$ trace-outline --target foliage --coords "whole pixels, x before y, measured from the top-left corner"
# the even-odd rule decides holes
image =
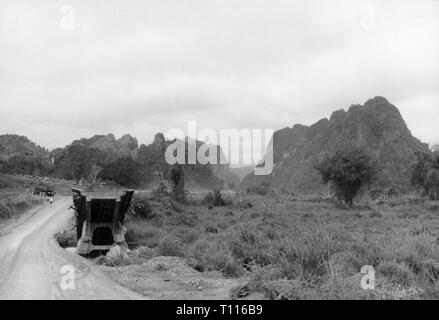
[[[221,207],[226,205],[226,201],[223,199],[221,191],[219,188],[217,188],[212,191],[214,192],[208,192],[204,198],[202,202],[210,208],[217,207]]]
[[[412,185],[420,187],[423,189],[424,195],[428,196],[432,200],[439,200],[439,154],[435,154],[417,153],[417,160],[412,167],[411,181]]]
[[[347,205],[352,206],[354,197],[355,198],[363,186],[369,184],[373,181],[375,174],[375,168],[369,155],[364,150],[353,147],[349,147],[338,151],[335,154],[323,160],[316,168],[322,176],[324,183],[332,183],[336,190],[337,195],[343,199]]]
[[[138,168],[138,164],[130,157],[128,156],[126,157],[120,158],[108,164],[104,165],[104,168],[101,174],[102,179],[109,180],[113,181],[121,185],[126,186],[136,186],[140,183],[141,179]]]
[[[173,195],[176,200],[180,202],[185,202],[186,198],[185,196],[184,185],[184,171],[182,165],[178,164],[177,164],[172,167],[171,172],[171,177],[170,177],[173,184]]]

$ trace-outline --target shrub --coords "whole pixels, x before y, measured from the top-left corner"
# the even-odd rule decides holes
[[[349,147],[338,151],[335,154],[323,160],[316,168],[321,174],[323,182],[327,183],[331,182],[336,192],[337,197],[343,199],[347,205],[352,206],[353,204],[353,200],[358,194],[362,186],[369,184],[373,181],[375,171],[370,157],[364,150],[353,147]]]
[[[212,192],[208,192],[204,197],[202,201],[203,204],[208,206],[209,209],[213,208],[214,197]]]
[[[147,200],[146,197],[139,199],[134,199],[133,208],[134,213],[146,219],[150,219],[155,218],[156,214],[153,210],[148,200]]]
[[[412,167],[411,181],[412,185],[420,187],[423,189],[424,195],[429,196],[431,200],[439,200],[439,154],[433,154],[417,153],[417,161]]]
[[[171,180],[173,183],[173,198],[179,202],[185,203],[186,201],[186,197],[184,188],[185,184],[184,177],[184,171],[182,165],[178,164],[177,164],[172,167],[171,172]]]
[[[221,190],[219,189],[215,189],[213,195],[213,206],[216,207],[220,207],[225,205],[225,203],[222,197]]]
[[[221,190],[217,188],[212,192],[208,192],[203,199],[202,203],[206,205],[210,208],[217,207],[221,207],[226,205],[226,203],[222,197]]]
[[[162,201],[164,199],[169,199],[170,196],[172,192],[172,188],[167,181],[162,180],[157,187],[152,190],[152,198],[156,200]]]

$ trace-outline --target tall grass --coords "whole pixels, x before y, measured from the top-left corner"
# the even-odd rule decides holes
[[[183,205],[176,210],[165,203],[155,206],[161,222],[129,216],[127,220],[127,237],[142,247],[147,247],[145,257],[164,255],[179,256],[200,272],[217,271],[228,277],[245,277],[250,279],[247,284],[235,290],[234,295],[240,297],[259,291],[268,299],[349,299],[411,299],[423,297],[431,298],[439,295],[435,286],[439,278],[439,254],[437,236],[439,232],[439,216],[435,217],[432,209],[435,204],[393,199],[391,205],[362,204],[353,210],[338,208],[326,201],[308,199],[302,200],[288,196],[266,197],[247,195],[246,201],[252,202],[252,206],[241,206],[238,198],[233,206],[207,208],[209,205]],[[374,266],[376,273],[376,291],[366,291],[361,288],[361,268],[366,265]],[[428,217],[428,225],[424,220]]]

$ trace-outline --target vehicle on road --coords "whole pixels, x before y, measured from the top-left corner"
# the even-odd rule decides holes
[[[54,188],[47,185],[38,185],[40,186],[36,186],[32,192],[35,195],[48,197],[52,198],[55,196],[56,192]]]

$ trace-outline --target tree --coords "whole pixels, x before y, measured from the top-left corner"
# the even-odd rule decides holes
[[[316,168],[321,175],[324,183],[331,183],[335,190],[338,197],[343,199],[348,206],[352,207],[354,198],[357,196],[363,186],[369,185],[373,182],[375,175],[375,169],[371,157],[362,149],[354,147],[347,147],[344,149],[339,151],[323,160]]]
[[[103,166],[100,164],[96,164],[94,165],[93,165],[90,171],[91,171],[88,177],[87,182],[87,187],[89,190],[93,190],[96,187],[97,179],[99,175],[103,169]]]
[[[423,189],[423,195],[430,197],[431,200],[439,200],[439,154],[437,153],[432,154],[422,153],[417,153],[417,160],[412,167],[411,182],[413,186],[420,187]]]
[[[180,202],[185,202],[186,198],[185,199],[184,182],[184,172],[183,168],[181,164],[175,164],[172,168],[170,173],[171,177],[170,177],[173,184],[173,195],[176,200]]]
[[[123,186],[137,187],[140,183],[141,179],[141,175],[139,173],[138,164],[129,156],[119,158],[112,162],[108,164],[104,165],[101,175],[102,180],[109,180],[114,182]]]

